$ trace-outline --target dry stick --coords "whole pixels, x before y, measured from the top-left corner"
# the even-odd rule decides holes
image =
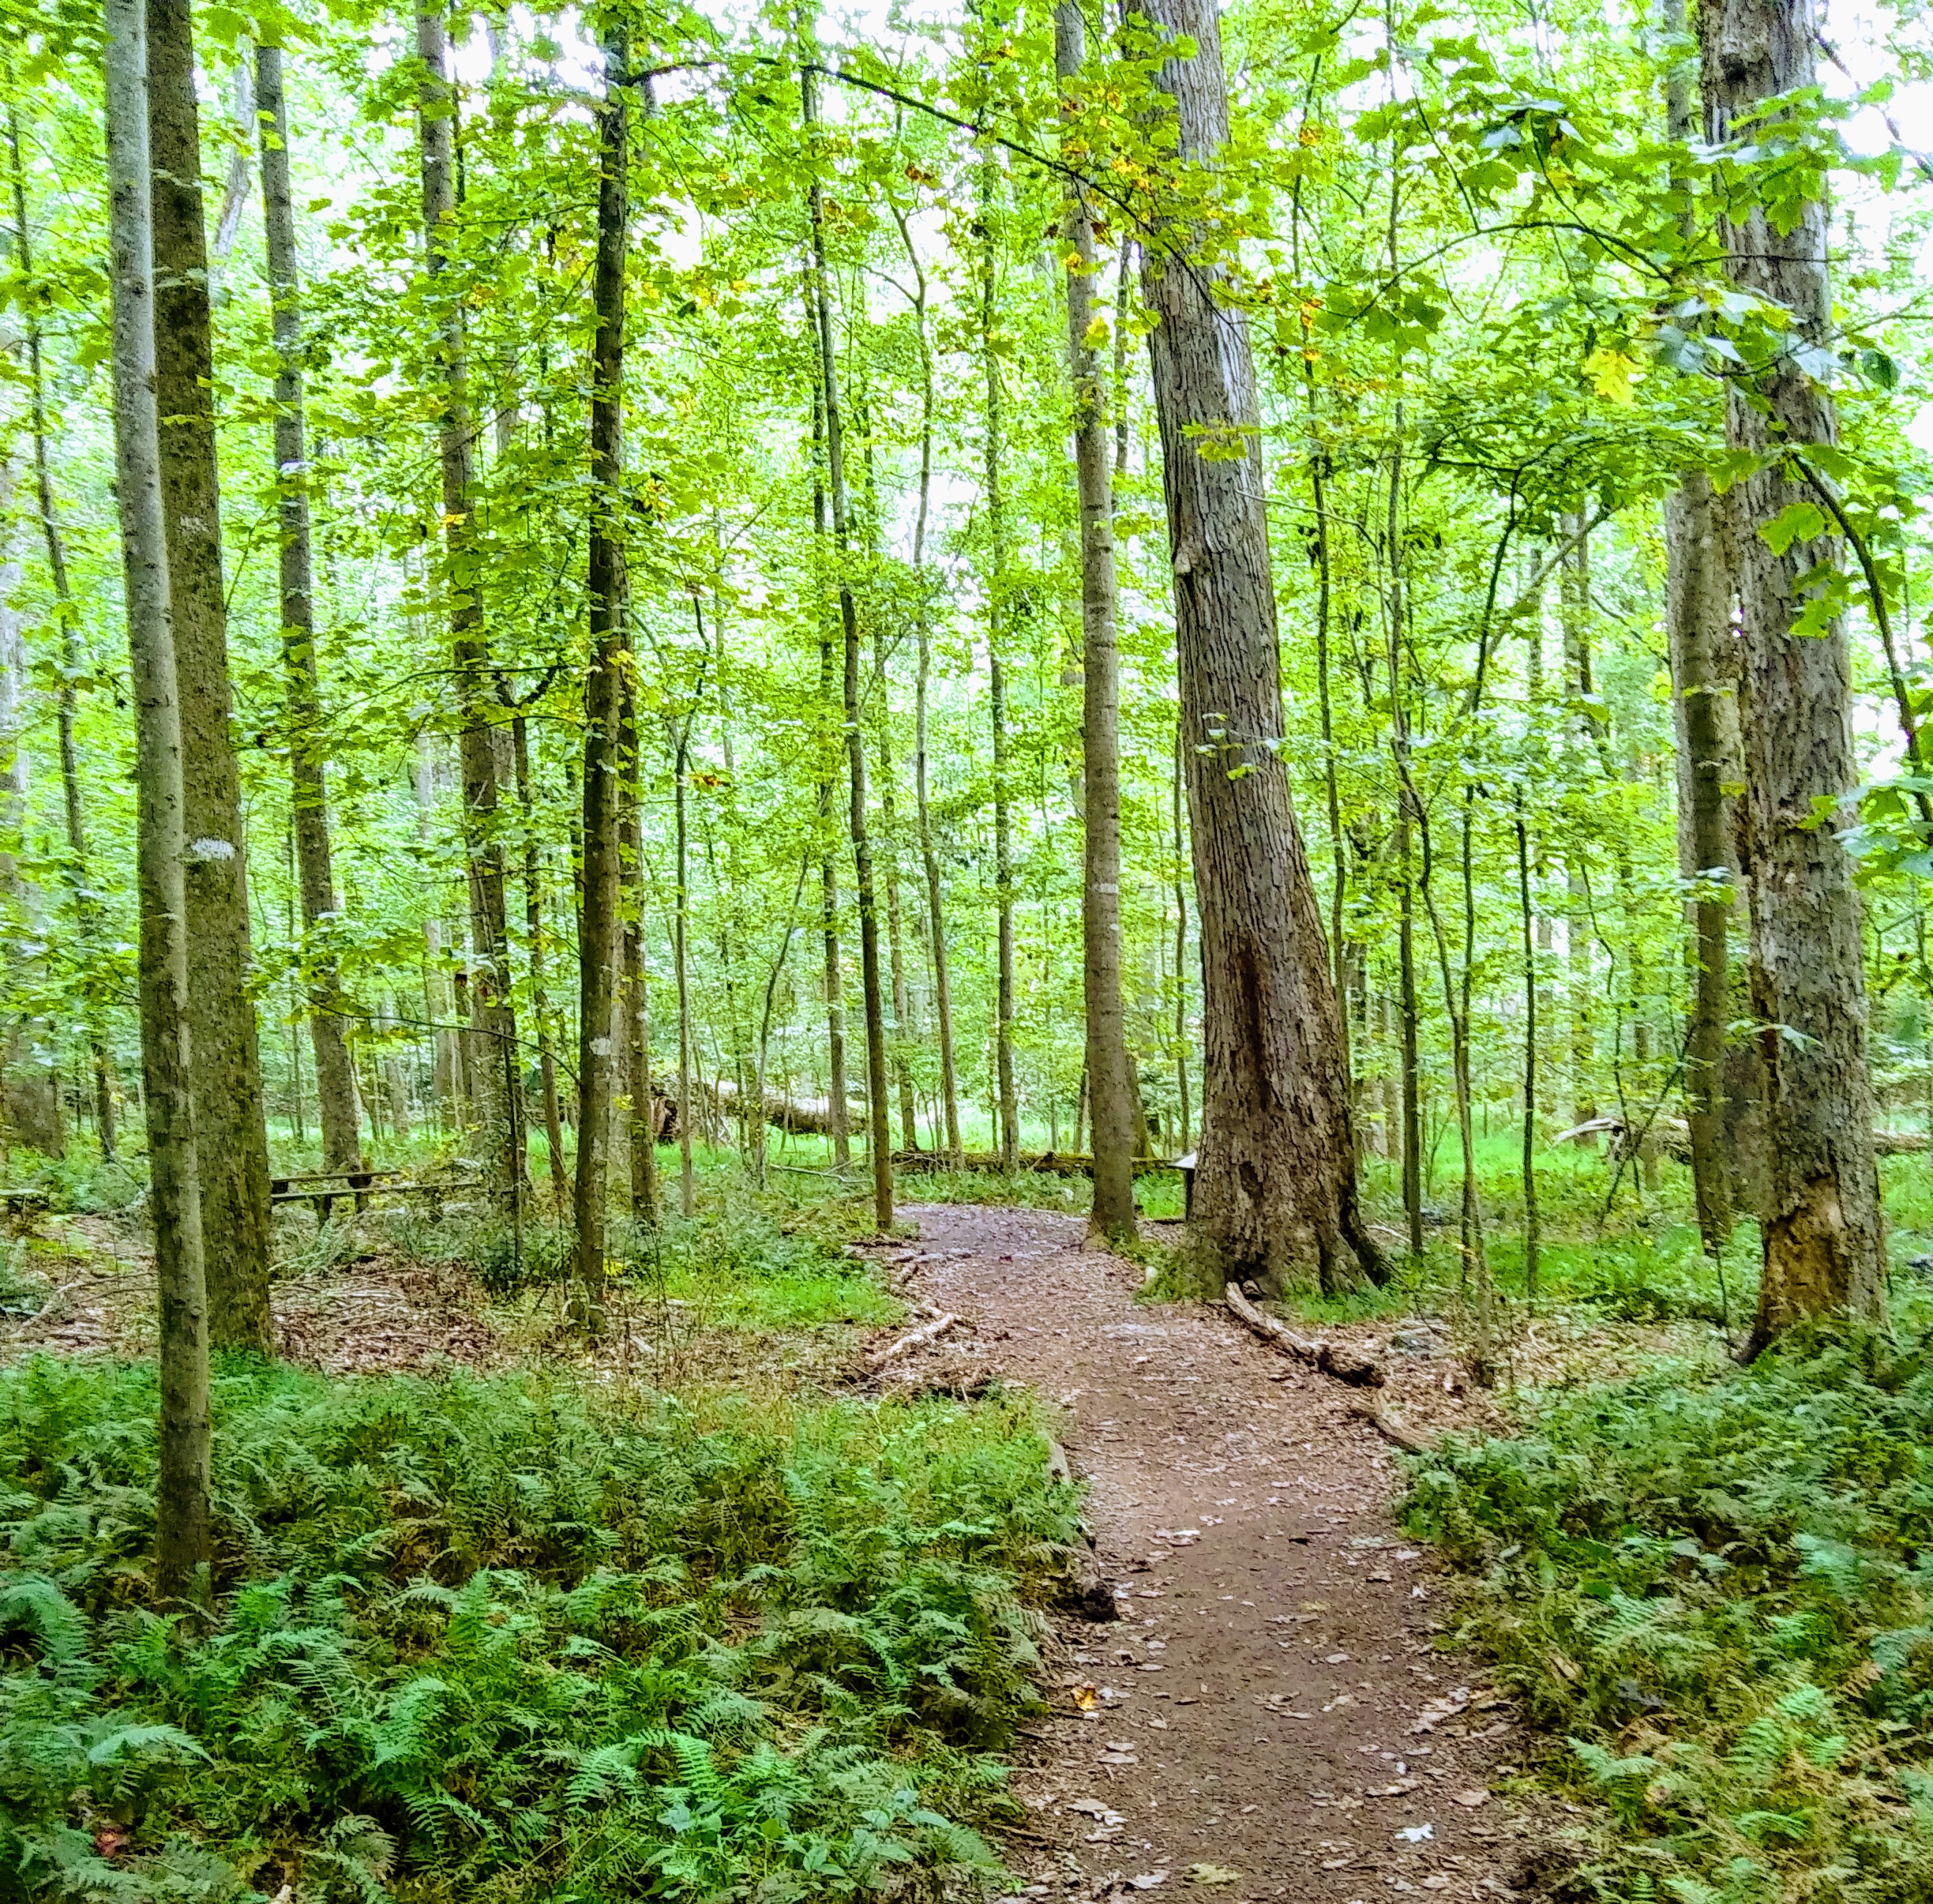
[[[1424,1455],[1432,1452],[1432,1444],[1378,1406],[1372,1400],[1361,1398],[1349,1403],[1349,1414],[1366,1421],[1399,1449],[1412,1454]]]
[[[1344,1384],[1356,1387],[1381,1387],[1386,1379],[1379,1364],[1353,1350],[1320,1341],[1310,1341],[1297,1335],[1278,1320],[1266,1314],[1246,1297],[1237,1284],[1225,1284],[1223,1299],[1230,1312],[1256,1335]]]
[[[962,1319],[956,1314],[949,1313],[905,1335],[869,1359],[870,1366],[874,1371],[910,1350],[933,1342],[959,1323]]]

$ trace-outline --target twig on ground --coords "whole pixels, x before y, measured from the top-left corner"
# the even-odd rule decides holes
[[[959,1323],[961,1317],[948,1312],[932,1322],[906,1333],[869,1359],[869,1365],[874,1371],[910,1350],[932,1342]]]

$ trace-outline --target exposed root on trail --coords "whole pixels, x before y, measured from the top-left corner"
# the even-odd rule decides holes
[[[1376,1388],[1383,1386],[1386,1377],[1379,1364],[1357,1351],[1319,1340],[1304,1339],[1278,1319],[1267,1315],[1244,1294],[1237,1285],[1232,1282],[1225,1285],[1225,1302],[1230,1313],[1259,1338],[1297,1358],[1339,1382],[1357,1388]]]

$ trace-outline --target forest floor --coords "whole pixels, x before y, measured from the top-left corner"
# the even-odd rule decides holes
[[[1119,1624],[1064,1624],[1051,1676],[1054,1715],[1028,1737],[1016,1786],[1034,1820],[1008,1848],[1034,1895],[1090,1896],[1183,1885],[1216,1887],[1224,1897],[1342,1904],[1394,1892],[1481,1899],[1534,1881],[1533,1845],[1562,1823],[1502,1795],[1526,1748],[1507,1707],[1486,1688],[1479,1663],[1439,1651],[1445,1594],[1428,1557],[1402,1539],[1390,1512],[1400,1477],[1390,1451],[1350,1407],[1351,1392],[1275,1353],[1207,1305],[1139,1304],[1136,1266],[1083,1245],[1083,1219],[1021,1210],[926,1206],[906,1211],[921,1233],[901,1273],[906,1294],[967,1320],[900,1379],[935,1384],[999,1376],[1030,1385],[1061,1410],[1069,1463],[1089,1488],[1087,1515],[1102,1575],[1115,1584]],[[1390,1355],[1391,1403],[1417,1425],[1478,1427],[1482,1404],[1443,1388],[1451,1363],[1424,1328],[1396,1331],[1413,1354],[1364,1326],[1338,1332]]]
[[[1350,1391],[1253,1338],[1218,1305],[1148,1300],[1141,1266],[1085,1244],[1085,1219],[1045,1210],[924,1204],[903,1212],[918,1237],[846,1245],[869,1262],[871,1300],[912,1314],[892,1327],[711,1331],[695,1305],[633,1288],[621,1295],[614,1338],[589,1352],[564,1326],[560,1287],[496,1301],[461,1262],[419,1260],[381,1230],[287,1267],[273,1293],[278,1353],[332,1375],[503,1369],[547,1361],[597,1365],[596,1378],[814,1390],[979,1393],[995,1382],[1034,1390],[1057,1424],[1118,1620],[1060,1620],[1047,1646],[1042,1684],[1052,1710],[1021,1737],[1013,1776],[1028,1818],[1004,1842],[1030,1896],[1073,1900],[1184,1887],[1233,1899],[1361,1904],[1391,1893],[1478,1899],[1532,1890],[1576,1861],[1551,1849],[1582,1824],[1526,1775],[1540,1749],[1472,1656],[1447,1650],[1452,1585],[1432,1551],[1404,1540],[1392,1515],[1403,1474]],[[152,1262],[117,1219],[74,1215],[43,1222],[30,1260],[43,1291],[0,1307],[0,1362],[37,1352],[123,1358],[152,1354]],[[1322,1329],[1377,1360],[1388,1373],[1379,1403],[1417,1433],[1508,1432],[1495,1396],[1465,1387],[1461,1345],[1442,1320],[1383,1318]],[[1549,1388],[1610,1378],[1684,1342],[1677,1326],[1603,1328],[1550,1310],[1511,1345],[1515,1379]],[[944,1315],[955,1318],[942,1335],[876,1366],[880,1349]]]

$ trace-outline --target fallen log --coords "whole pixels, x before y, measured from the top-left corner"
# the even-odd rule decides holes
[[[1090,1155],[1052,1151],[1021,1155],[1017,1161],[1020,1173],[1052,1174],[1066,1177],[1092,1177],[1094,1161]],[[916,1174],[944,1173],[955,1168],[947,1152],[918,1150],[901,1150],[893,1152],[892,1162],[896,1170]],[[998,1152],[970,1151],[964,1153],[959,1167],[974,1173],[1000,1174],[1004,1167]],[[1136,1159],[1134,1166],[1136,1173],[1173,1170],[1177,1166],[1161,1159]]]
[[[959,1324],[961,1319],[957,1314],[948,1313],[900,1337],[883,1350],[869,1358],[869,1367],[875,1371],[904,1354],[935,1340]]]
[[[1225,1301],[1230,1312],[1256,1335],[1346,1385],[1361,1388],[1382,1387],[1386,1380],[1383,1371],[1376,1361],[1346,1346],[1302,1338],[1276,1318],[1267,1315],[1244,1295],[1237,1285],[1231,1282],[1225,1286]]]
[[[769,1089],[764,1095],[763,1109],[767,1124],[792,1135],[832,1136],[831,1104],[829,1098],[794,1100]],[[739,1114],[738,1093],[733,1082],[722,1080],[713,1089],[713,1095],[723,1113],[734,1116]],[[849,1103],[846,1127],[850,1135],[863,1136],[868,1125],[865,1110]]]

